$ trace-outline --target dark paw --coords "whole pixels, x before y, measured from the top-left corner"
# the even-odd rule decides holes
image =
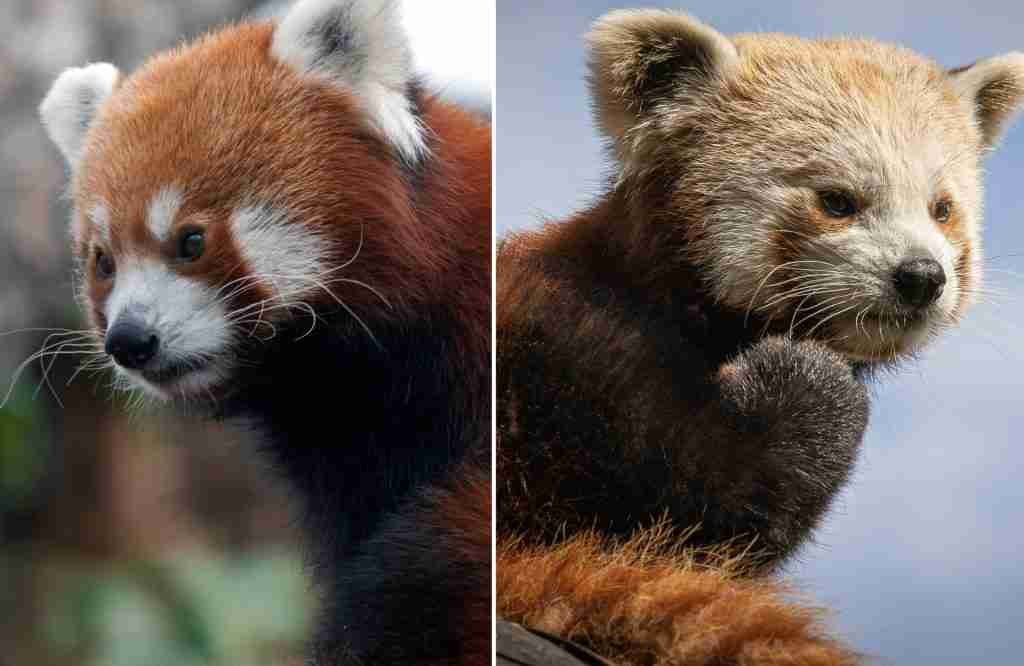
[[[843,356],[823,345],[812,341],[794,342],[786,338],[772,337],[758,342],[720,370],[721,390],[739,417],[748,420],[751,427],[760,428],[775,426],[788,431],[826,434],[833,433],[843,439],[853,438],[859,441],[868,418],[868,398],[866,388],[856,377],[850,364]]]
[[[726,417],[732,421],[742,469],[734,470],[736,484],[721,494],[733,499],[723,507],[740,528],[746,523],[777,562],[789,555],[807,538],[851,473],[867,423],[868,399],[866,388],[858,381],[845,358],[817,342],[795,342],[780,338],[768,338],[758,343],[720,370],[719,379]]]

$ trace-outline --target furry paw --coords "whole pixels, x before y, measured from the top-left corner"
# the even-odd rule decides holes
[[[747,519],[729,513],[735,510],[750,518],[749,531],[754,534],[773,564],[790,555],[807,537],[847,479],[854,464],[867,423],[868,403],[867,390],[856,378],[847,360],[818,342],[795,342],[782,338],[766,338],[720,369],[718,376],[723,409],[736,434],[737,468],[730,483],[716,489],[714,496],[722,498],[723,520],[738,522],[741,528]],[[736,532],[737,524],[728,531]]]

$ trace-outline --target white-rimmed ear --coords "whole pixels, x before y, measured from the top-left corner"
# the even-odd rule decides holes
[[[39,110],[42,122],[50,137],[60,150],[71,168],[75,168],[81,155],[83,140],[99,108],[116,87],[120,74],[116,67],[107,63],[97,63],[79,68],[68,68],[61,73],[40,105]]]
[[[362,104],[371,123],[405,160],[415,163],[424,151],[423,131],[409,95],[413,75],[412,60],[408,40],[402,25],[399,3],[393,0],[299,0],[276,27],[271,49],[274,56],[301,72],[322,76],[352,92]]]
[[[616,10],[598,19],[587,36],[590,69],[589,80],[598,122],[607,135],[618,141],[625,133],[643,120],[645,113],[660,101],[690,87],[696,87],[726,72],[738,59],[736,48],[728,38],[701,22],[684,14],[658,10]]]
[[[982,60],[968,66],[955,69],[949,72],[954,86],[961,98],[972,107],[985,146],[990,147],[997,142],[1008,122],[1024,101],[1024,52],[1012,52],[1007,54]]]

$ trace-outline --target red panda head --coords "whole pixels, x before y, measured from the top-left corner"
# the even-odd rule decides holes
[[[956,320],[980,285],[981,159],[1024,97],[1024,53],[1012,53],[949,72],[907,50],[869,41],[849,39],[813,41],[773,34],[726,36],[687,16],[659,11],[614,12],[599,21],[591,34],[591,81],[598,121],[610,138],[621,167],[620,185],[638,211],[629,233],[636,247],[656,247],[663,264],[679,260],[697,267],[711,294],[720,302],[796,334],[820,338],[855,360],[888,360],[917,349],[938,330]]]
[[[367,319],[390,311],[382,287],[405,275],[421,274],[429,261],[412,220],[407,182],[427,153],[410,71],[410,56],[394,2],[366,0],[300,0],[281,21],[235,25],[156,57],[125,78],[109,63],[67,70],[57,80],[40,107],[44,124],[71,167],[73,203],[72,239],[81,271],[81,299],[121,378],[160,398],[190,398],[218,392],[237,369],[239,345],[274,336],[282,323],[306,316],[311,327],[323,306],[343,310],[371,337]]]

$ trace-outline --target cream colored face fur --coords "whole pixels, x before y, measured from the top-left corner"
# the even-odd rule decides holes
[[[765,33],[728,38],[687,16],[657,11],[615,12],[601,20],[590,35],[592,84],[600,124],[612,139],[622,168],[620,184],[633,194],[639,235],[652,231],[687,241],[681,254],[700,268],[713,295],[725,304],[788,326],[793,333],[817,336],[854,359],[887,359],[915,350],[944,325],[954,322],[979,286],[981,263],[980,229],[982,214],[981,159],[1024,94],[1024,54],[1009,54],[951,72],[905,49],[863,40],[810,41]],[[940,297],[921,311],[907,306],[898,296],[893,275],[899,264],[916,259],[935,260],[947,279]],[[851,215],[831,216],[821,198],[838,192],[856,205]],[[645,209],[644,201],[653,190],[662,202],[658,210]]]

